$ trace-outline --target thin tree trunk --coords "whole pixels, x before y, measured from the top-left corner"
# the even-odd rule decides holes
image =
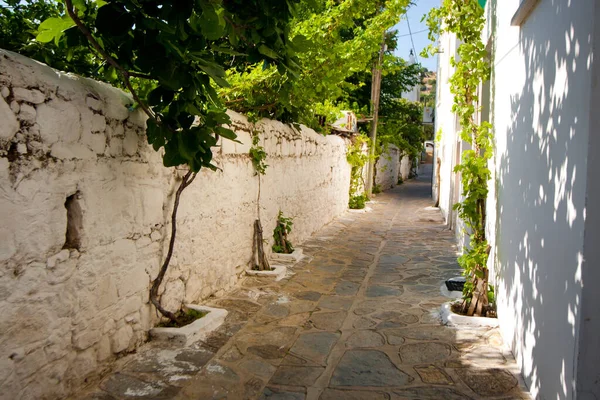
[[[254,238],[256,261],[256,265],[259,271],[267,271],[272,270],[264,252],[263,243],[263,232],[261,223],[260,219],[255,219],[255,233]]]
[[[190,170],[184,176],[176,192],[171,218],[171,235],[167,255],[156,278],[152,283],[152,286],[150,290],[150,299],[152,303],[161,314],[175,323],[179,323],[178,319],[175,314],[163,308],[158,297],[158,291],[161,284],[167,271],[173,254],[176,236],[177,215],[181,194],[193,181],[197,175]]]
[[[279,238],[282,248],[282,252],[283,254],[287,254],[291,253],[287,245],[287,236],[282,232],[286,229],[285,228],[279,221],[278,224],[280,228],[280,229],[278,233]]]

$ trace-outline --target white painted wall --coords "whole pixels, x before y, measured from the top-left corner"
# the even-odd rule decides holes
[[[456,164],[457,144],[457,137],[455,115],[452,111],[452,97],[448,80],[454,72],[454,68],[450,64],[450,60],[456,49],[456,40],[453,35],[443,34],[439,40],[441,51],[438,55],[438,69],[437,73],[438,79],[436,99],[436,112],[435,129],[436,133],[441,130],[441,138],[434,148],[434,168],[437,168],[437,160],[440,159],[440,182],[437,182],[436,170],[434,169],[434,200],[439,202],[439,206],[449,227],[453,227],[454,221],[452,207],[456,200],[455,195],[455,175],[452,170]]]
[[[376,172],[375,183],[380,186],[381,190],[386,190],[395,187],[397,184],[401,166],[400,153],[398,148],[392,145],[390,145],[386,154],[383,154],[378,158],[376,166]]]
[[[400,163],[399,176],[400,178],[401,176],[403,181],[409,179],[411,166],[411,159],[407,156],[402,156]]]
[[[596,172],[600,170],[600,159],[598,155],[600,151],[600,115],[597,111],[600,107],[600,64],[596,59],[592,65],[592,75],[591,90],[588,156],[587,195],[585,215],[584,253],[581,274],[582,288],[579,339],[577,350],[578,361],[577,370],[577,400],[595,400],[600,398],[600,368],[598,368],[598,357],[600,353],[600,292],[598,288],[600,284],[600,246],[600,207],[600,182]],[[600,42],[600,26],[595,22],[593,38],[595,49]],[[594,15],[595,21],[600,21],[600,4],[596,2]]]
[[[597,288],[599,277],[591,268],[582,271],[587,252],[592,260],[596,250],[584,251],[584,227],[587,243],[599,240],[596,225],[586,223],[586,195],[589,203],[595,191],[587,190],[586,181],[590,181],[593,168],[587,165],[589,155],[599,150],[590,146],[590,114],[595,115],[590,106],[593,58],[595,1],[541,0],[521,27],[511,27],[510,21],[519,4],[520,0],[488,1],[487,10],[490,33],[495,28],[493,55],[494,70],[491,84],[492,98],[491,111],[495,132],[495,155],[491,162],[493,176],[488,199],[487,231],[492,250],[489,262],[497,286],[498,312],[503,336],[513,352],[534,397],[541,399],[574,399],[578,387],[584,387],[579,398],[592,399],[598,392],[598,322],[588,323],[587,336],[579,336],[583,310],[598,319],[598,296],[593,288],[582,298],[585,275],[589,277],[588,287]],[[442,127],[444,134],[436,156],[442,158],[442,172],[440,186],[440,205],[448,218],[455,179],[450,172],[456,136],[453,131],[454,118],[448,109],[451,105],[451,97],[447,90],[447,76],[452,73],[446,62],[453,38],[446,36],[440,39],[445,53],[439,54],[437,127]],[[585,353],[588,357],[578,363],[577,354]],[[583,352],[581,347],[597,353]]]
[[[420,91],[421,83],[419,82],[418,84],[414,86],[408,91],[401,94],[401,98],[405,99],[412,102],[419,102],[420,100]],[[409,57],[409,59],[408,64],[411,65],[416,63],[416,59],[414,55],[411,53]]]
[[[159,268],[165,249],[174,190],[178,181],[172,169],[163,168],[160,156],[145,143],[143,116],[138,112],[128,112],[129,96],[107,85],[55,71],[44,65],[0,49],[0,291],[0,399],[63,398],[89,377],[99,373],[121,353],[131,351],[146,339],[146,331],[156,323],[156,314],[148,302],[148,289]],[[258,181],[248,156],[251,126],[242,115],[230,113],[241,144],[225,141],[215,152],[215,162],[222,170],[218,172],[204,171],[182,195],[175,252],[166,281],[163,305],[175,310],[183,302],[197,302],[235,286],[252,256],[253,223],[257,213]],[[298,244],[347,208],[350,172],[346,157],[346,141],[336,136],[325,137],[303,127],[301,133],[278,122],[263,120],[257,126],[267,153],[267,175],[262,177],[260,206],[265,237],[270,243],[278,211],[295,218],[291,241]],[[83,214],[80,250],[63,250],[67,220],[65,198],[76,193]]]
[[[591,77],[591,64],[594,0],[566,1],[541,1],[521,27],[510,27],[510,20],[519,2],[513,0],[496,7],[497,17],[495,60],[494,120],[496,136],[496,157],[497,201],[495,217],[488,222],[495,223],[496,241],[491,243],[495,250],[496,259],[490,261],[498,278],[499,310],[503,335],[512,348],[533,394],[539,398],[570,399],[575,397],[576,344],[581,314],[581,264],[583,260],[583,234],[584,230]]]

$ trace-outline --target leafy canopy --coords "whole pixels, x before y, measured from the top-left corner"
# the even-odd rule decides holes
[[[249,63],[261,63],[267,67],[274,67],[291,76],[296,73],[296,51],[290,40],[290,22],[299,0],[179,0],[175,2],[156,0],[65,0],[65,7],[56,4],[54,13],[39,24],[36,40],[59,49],[63,52],[86,50],[103,74],[103,78],[111,83],[118,82],[132,92],[136,102],[149,116],[147,123],[147,140],[156,150],[163,149],[164,166],[188,165],[194,173],[205,167],[213,169],[211,148],[217,144],[218,138],[235,139],[233,131],[224,127],[230,120],[217,92],[217,88],[228,86],[224,65],[231,67]],[[86,75],[94,75],[90,70],[74,71]]]
[[[261,64],[249,64],[228,71],[227,76],[232,85],[220,90],[228,107],[238,111],[289,122],[298,122],[319,130],[321,126],[318,116],[325,116],[327,121],[332,122],[338,118],[340,110],[352,108],[349,90],[366,85],[358,74],[365,74],[369,72],[377,56],[384,33],[397,23],[409,4],[408,0],[375,1],[371,0],[349,0],[341,1],[327,0],[317,4],[307,1],[301,2],[292,23],[291,37],[293,45],[297,50],[297,62],[300,68],[299,78],[283,69]],[[359,80],[352,78],[358,76]]]
[[[470,234],[470,244],[464,248],[464,253],[459,259],[465,275],[469,277],[463,293],[465,298],[464,307],[467,315],[481,314],[482,308],[488,304],[488,274],[487,263],[489,251],[485,230],[486,220],[486,201],[488,193],[488,182],[492,176],[487,164],[493,154],[492,139],[492,125],[488,122],[477,123],[475,115],[479,111],[479,85],[489,79],[491,70],[487,52],[481,36],[485,23],[484,11],[476,0],[444,0],[439,8],[432,9],[427,17],[427,23],[430,29],[430,40],[435,41],[438,35],[444,33],[454,33],[460,44],[457,50],[458,57],[450,59],[455,72],[449,80],[451,93],[455,96],[452,111],[457,114],[462,129],[460,135],[462,140],[472,144],[472,148],[463,152],[460,164],[455,167],[455,172],[460,173],[463,201],[454,205]],[[436,50],[431,44],[421,55],[435,54]]]

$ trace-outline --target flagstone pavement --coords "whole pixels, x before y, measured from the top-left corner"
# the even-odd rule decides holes
[[[307,257],[293,268],[293,275],[278,282],[268,278],[248,278],[237,289],[226,296],[208,301],[209,305],[228,309],[229,314],[223,326],[206,340],[187,348],[168,348],[152,341],[135,354],[124,359],[117,369],[92,390],[74,398],[97,399],[255,399],[288,400],[470,399],[528,399],[514,360],[505,349],[498,329],[482,328],[456,329],[440,325],[439,306],[448,300],[439,293],[443,280],[460,274],[456,261],[456,248],[453,233],[445,229],[439,211],[426,209],[431,205],[429,175],[421,177],[377,196],[369,212],[349,212],[324,228],[302,245]]]

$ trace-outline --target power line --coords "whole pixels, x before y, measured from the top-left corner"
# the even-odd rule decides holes
[[[419,63],[416,50],[414,44],[413,36],[411,31],[409,19],[407,14],[405,14],[407,21],[409,33],[411,40],[412,47],[414,54],[416,62]]]
[[[417,32],[412,32],[413,36],[414,35],[425,32],[429,31],[429,29],[422,29],[424,30],[415,31]],[[397,37],[397,38],[409,36],[412,34],[410,32],[409,34],[404,34],[395,36]]]

